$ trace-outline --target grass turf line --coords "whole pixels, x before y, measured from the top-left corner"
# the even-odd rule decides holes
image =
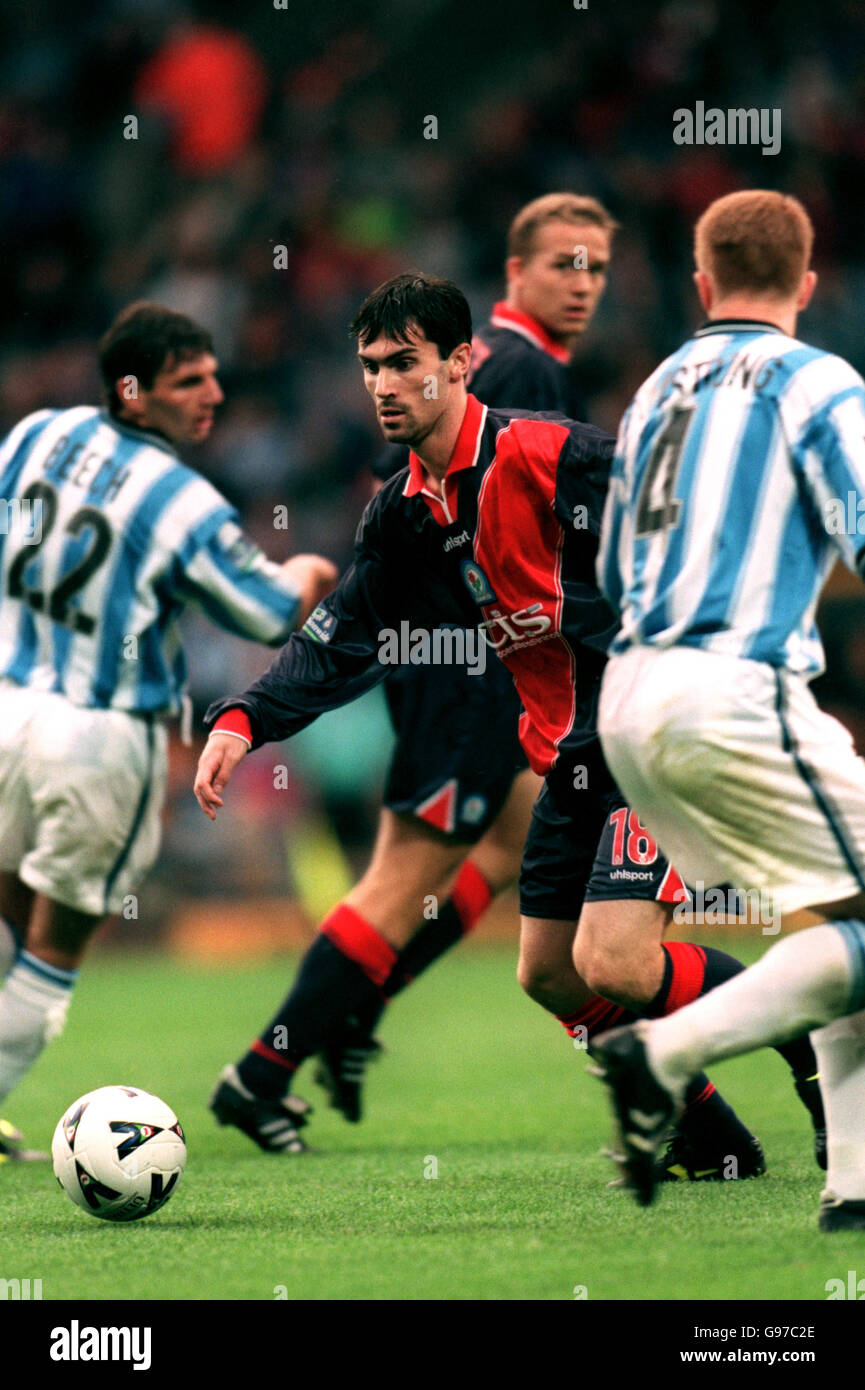
[[[317,1107],[307,1134],[319,1153],[299,1159],[264,1156],[236,1131],[217,1128],[205,1105],[220,1066],[240,1053],[280,998],[296,963],[284,958],[243,968],[195,969],[155,957],[98,959],[82,974],[65,1036],[56,1042],[2,1112],[24,1128],[30,1144],[47,1146],[59,1115],[76,1096],[103,1084],[133,1084],[155,1091],[175,1108],[188,1135],[190,1164],[165,1210],[137,1224],[116,1226],[89,1218],[65,1199],[47,1166],[0,1166],[0,1278],[42,1278],[44,1299],[271,1299],[284,1287],[289,1299],[572,1299],[584,1287],[587,1299],[823,1299],[827,1280],[855,1267],[862,1237],[818,1235],[815,1212],[822,1179],[811,1157],[810,1127],[781,1059],[767,1051],[713,1068],[713,1077],[765,1144],[770,1173],[756,1182],[670,1186],[650,1212],[639,1211],[626,1194],[605,1187],[613,1172],[598,1151],[611,1134],[604,1093],[562,1031],[525,998],[515,984],[513,950],[454,952],[395,1003],[381,1030],[389,1054],[369,1071],[367,1119],[350,1127],[326,1105],[306,1066],[296,1088]],[[424,1178],[431,1157],[438,1160],[438,1178]]]

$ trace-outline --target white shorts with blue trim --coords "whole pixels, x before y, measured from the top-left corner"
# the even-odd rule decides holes
[[[79,708],[64,697],[3,682],[0,686],[0,869],[15,872],[30,888],[81,912],[101,916],[121,911],[153,864],[159,851],[167,761],[167,740],[164,725],[119,711]]]
[[[765,894],[779,916],[812,905],[833,903],[865,891],[865,762],[855,752],[851,736],[837,720],[820,711],[804,680],[765,664],[685,647],[662,649],[641,646],[612,658],[604,675],[598,724],[605,758],[624,795],[687,883],[724,884]]]

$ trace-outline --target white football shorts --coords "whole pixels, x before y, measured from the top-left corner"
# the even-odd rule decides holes
[[[851,736],[839,722],[820,710],[803,679],[761,663],[685,647],[661,649],[641,645],[611,659],[605,672],[600,701],[599,730],[606,760],[620,788],[687,883],[762,891],[778,914],[845,899],[865,890],[865,762],[855,753]]]
[[[95,915],[118,913],[152,866],[159,850],[167,761],[167,742],[165,726],[118,711],[76,707],[62,696],[4,682],[0,684],[0,869],[15,872],[30,888],[79,911]]]

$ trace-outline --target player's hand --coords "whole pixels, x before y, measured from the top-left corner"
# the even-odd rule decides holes
[[[293,557],[283,563],[282,568],[289,573],[299,589],[301,601],[301,609],[298,621],[298,627],[302,626],[310,614],[318,604],[336,585],[338,578],[338,571],[335,565],[323,556],[312,554],[301,554]]]
[[[234,770],[249,750],[245,741],[237,736],[217,732],[209,737],[199,760],[193,790],[200,807],[211,820],[215,820],[217,811],[223,804],[221,795]]]

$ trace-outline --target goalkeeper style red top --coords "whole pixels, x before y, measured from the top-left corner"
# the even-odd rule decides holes
[[[253,747],[292,736],[323,712],[349,702],[383,679],[392,668],[379,659],[383,641],[403,623],[429,631],[443,624],[480,629],[485,641],[508,666],[523,705],[519,736],[531,765],[538,773],[547,773],[561,757],[594,742],[597,698],[606,651],[618,624],[594,580],[597,545],[614,439],[596,427],[552,415],[488,408],[471,394],[440,497],[429,488],[423,466],[415,454],[369,503],[358,529],[354,561],[334,591],[313,611],[302,630],[290,639],[265,674],[238,697],[217,702],[207,711],[206,723],[248,733]]]

